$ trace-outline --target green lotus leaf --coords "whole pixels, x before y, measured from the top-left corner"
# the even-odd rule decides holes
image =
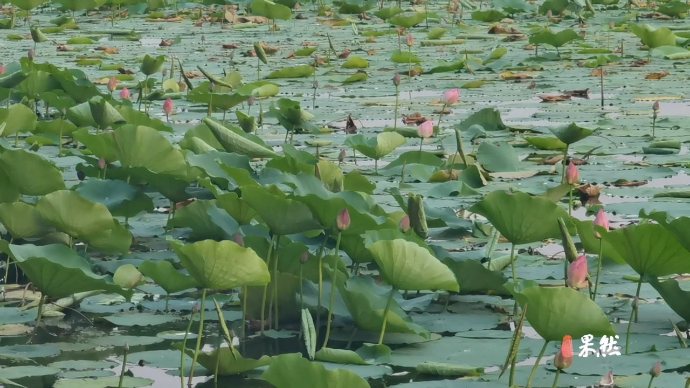
[[[479,146],[477,153],[477,160],[487,171],[496,172],[507,172],[520,170],[520,161],[517,153],[511,145],[505,142],[499,142],[495,144],[485,141]]]
[[[274,357],[270,367],[263,373],[262,378],[272,384],[277,388],[299,388],[308,387],[331,388],[369,388],[369,384],[363,379],[353,372],[345,369],[327,370],[322,364],[310,361],[304,358],[299,354],[284,354],[277,357]]]
[[[526,318],[535,331],[546,341],[561,341],[565,335],[569,335],[573,338],[580,338],[585,335],[590,334],[596,337],[607,335],[616,335],[615,329],[610,323],[608,318],[602,309],[585,294],[568,287],[546,288],[536,285],[529,287],[521,287],[517,284],[510,282],[505,285],[512,293],[523,309],[528,305]]]
[[[113,276],[113,282],[124,289],[133,289],[146,282],[142,274],[134,265],[130,264],[124,264],[117,269]]]
[[[390,24],[406,28],[410,28],[419,24],[426,20],[427,16],[426,12],[414,12],[416,13],[406,14],[401,13],[391,17],[388,21]]]
[[[141,273],[150,278],[155,282],[169,294],[175,293],[199,286],[198,282],[188,275],[182,274],[175,268],[171,262],[167,261],[159,261],[155,262],[151,261],[145,261],[138,268]]]
[[[383,8],[372,13],[376,16],[384,20],[387,20],[398,14],[403,13],[403,11],[400,7],[395,6],[384,8]]]
[[[503,121],[499,110],[494,108],[484,108],[474,113],[458,124],[455,127],[464,132],[470,129],[471,126],[477,125],[485,131],[501,131],[511,129]]]
[[[657,11],[665,15],[672,17],[679,17],[684,14],[687,14],[690,9],[690,5],[686,4],[685,2],[677,1],[672,1],[665,4],[661,5],[657,8]]]
[[[100,232],[114,228],[114,222],[111,214],[105,205],[92,202],[82,197],[76,192],[68,190],[59,190],[46,195],[37,202],[36,209],[40,212],[44,219],[50,223],[57,229],[75,238],[88,240],[90,236],[94,236]]]
[[[568,146],[557,138],[547,137],[533,136],[529,136],[524,138],[530,144],[541,150],[563,150]]]
[[[93,179],[80,183],[74,190],[81,196],[93,202],[102,204],[106,206],[113,216],[133,217],[142,212],[152,212],[154,208],[152,199],[140,190],[120,180],[109,180]]]
[[[667,228],[661,225],[647,223],[645,224],[629,226],[606,233],[602,235],[604,241],[608,242],[631,267],[636,272],[641,275],[652,276],[664,276],[674,274],[681,274],[690,272],[690,253]]]
[[[242,194],[242,200],[253,208],[273,233],[281,236],[304,232],[312,230],[319,230],[323,228],[315,219],[309,207],[303,203],[292,199],[288,199],[283,196],[274,195],[262,187],[252,186],[244,186],[241,188]]]
[[[258,81],[251,83],[245,84],[237,88],[236,91],[239,94],[248,96],[265,97],[271,97],[276,95],[280,92],[279,85],[273,82],[267,81]]]
[[[34,27],[30,27],[30,33],[33,41],[37,43],[44,42],[48,40],[48,39],[43,33],[38,26],[32,26]]]
[[[0,185],[3,189],[0,192],[0,203],[10,203],[16,201],[21,195],[17,187],[14,186],[11,181],[9,176],[5,173],[4,169],[0,168]]]
[[[21,83],[30,75],[23,70],[20,70],[15,72],[8,74],[3,77],[0,77],[0,88],[7,89],[12,89]]]
[[[154,74],[160,71],[162,67],[166,60],[165,56],[161,55],[156,57],[146,54],[144,57],[140,66],[140,71],[147,76]]]
[[[586,253],[598,255],[600,252],[600,241],[603,246],[603,257],[614,261],[619,264],[625,264],[626,261],[620,254],[608,241],[596,238],[593,221],[581,221],[573,217],[571,220],[576,226],[578,235]]]
[[[154,118],[149,117],[146,113],[125,105],[120,105],[115,108],[119,113],[127,124],[138,126],[150,127],[162,132],[168,132],[172,133],[173,129],[164,122]]]
[[[0,204],[0,221],[6,228],[12,238],[17,239],[37,238],[42,237],[46,234],[53,231],[52,226],[44,219],[36,208],[23,202],[15,202],[13,203],[6,203]]]
[[[60,118],[50,121],[39,121],[36,125],[36,133],[43,133],[50,134],[58,136],[69,136],[79,128],[72,123],[64,120]]]
[[[227,290],[241,286],[263,286],[271,280],[266,264],[252,249],[242,247],[231,241],[218,242],[210,240],[206,240],[195,243],[185,245],[175,242],[170,243],[183,264],[193,278],[204,288],[219,290]]]
[[[595,131],[585,128],[581,127],[574,123],[565,126],[555,127],[550,127],[549,129],[559,140],[567,145],[573,144],[593,134]]]
[[[501,294],[506,294],[507,292],[504,285],[507,280],[501,272],[489,270],[477,260],[469,259],[455,259],[451,257],[446,257],[441,261],[453,271],[459,284],[462,284],[461,293],[471,293],[491,291]]]
[[[401,135],[395,132],[383,132],[374,137],[367,139],[364,135],[360,134],[348,137],[345,143],[348,146],[353,148],[366,156],[377,160],[389,154],[399,147],[406,143],[406,139]]]
[[[103,158],[107,163],[111,163],[117,161],[119,156],[115,144],[114,139],[111,133],[90,134],[88,128],[81,128],[74,132],[72,135],[75,140],[83,144],[92,154],[98,158]]]
[[[63,245],[48,245],[44,246],[26,245],[14,245],[10,244],[3,250],[12,257],[38,290],[42,293],[52,298],[64,298],[80,292],[99,290],[122,295],[129,299],[134,292],[125,290],[113,283],[111,277],[97,275],[93,272],[89,263],[68,247]]]
[[[421,59],[415,55],[406,51],[397,51],[392,54],[390,60],[395,63],[400,63],[407,64],[412,63],[417,64],[421,64]]]
[[[66,113],[67,119],[73,123],[78,127],[97,127],[98,125],[92,116],[90,104],[89,105],[88,101],[83,103],[76,105],[68,109]]]
[[[37,117],[33,110],[22,104],[14,104],[9,109],[5,108],[0,108],[0,123],[4,123],[5,125],[4,129],[0,131],[0,136],[8,137],[19,132],[25,133],[26,132],[32,132],[36,126],[37,121]]]
[[[541,30],[538,34],[532,35],[529,39],[529,43],[538,45],[539,44],[546,44],[554,47],[559,48],[572,41],[577,40],[583,40],[583,37],[578,34],[578,33],[571,29],[562,30],[557,33],[553,33],[549,28]]]
[[[231,376],[241,374],[265,366],[270,365],[273,359],[272,357],[265,355],[258,359],[245,358],[236,350],[226,347],[222,347],[209,352],[199,352],[197,362],[211,372],[216,370],[216,365],[218,365],[218,376]],[[183,351],[191,357],[194,357],[195,349],[188,348]],[[182,343],[173,343],[171,347],[178,350],[182,350]]]
[[[644,211],[640,213],[640,217],[645,218],[649,218],[657,222],[662,225],[670,231],[686,249],[690,251],[690,217],[684,217],[674,218],[670,216],[665,212],[652,212],[647,215]]]
[[[348,59],[341,67],[348,69],[359,69],[368,68],[369,66],[369,62],[365,59],[361,57],[357,56],[352,56],[348,58]]]
[[[685,287],[681,289],[680,282],[674,279],[668,279],[660,281],[658,278],[652,277],[648,277],[646,280],[658,291],[665,303],[669,305],[669,307],[687,322],[690,322],[690,291],[687,291],[687,282],[684,282]]]
[[[215,240],[232,239],[240,225],[227,213],[218,206],[215,200],[198,200],[178,210],[173,218],[169,220],[168,227],[175,228],[190,228],[192,231],[188,238],[194,240],[211,239]]]
[[[233,131],[209,118],[204,118],[203,121],[215,136],[216,140],[222,145],[226,152],[236,153],[241,155],[245,155],[251,158],[271,158],[277,156],[273,150],[255,142],[245,137],[241,134]]]
[[[187,176],[188,167],[181,152],[172,146],[168,140],[159,132],[154,129],[149,127],[129,125],[125,125],[115,129],[112,135],[118,159],[124,167],[132,168],[139,167],[145,168],[154,173],[159,174],[165,174],[175,176]]]
[[[633,24],[630,28],[633,33],[647,46],[651,49],[654,48],[664,46],[676,46],[676,36],[670,29],[665,27],[656,29],[651,27],[648,25],[643,25]]]
[[[517,191],[511,193],[499,190],[487,194],[483,200],[471,207],[470,211],[483,216],[510,242],[517,245],[531,243],[551,238],[561,238],[558,224],[558,218],[569,219],[567,212],[549,199],[544,197],[533,197],[525,193]],[[568,228],[574,230],[572,222],[568,222]]]
[[[459,291],[459,286],[454,274],[448,267],[441,262],[426,249],[414,243],[401,239],[394,240],[382,240],[372,244],[369,248],[379,267],[383,278],[397,290],[436,290]]]
[[[325,229],[334,230],[337,216],[343,210],[347,208],[351,219],[351,224],[349,228],[342,232],[345,235],[359,235],[369,230],[378,229],[382,227],[378,222],[367,213],[361,212],[357,209],[349,204],[344,198],[333,198],[325,199],[313,194],[295,197],[294,199],[307,205],[314,216]],[[396,225],[388,225],[392,228]]]
[[[125,254],[129,252],[129,249],[133,242],[133,236],[127,227],[121,224],[115,219],[113,219],[113,224],[111,228],[100,231],[89,236],[86,241],[88,242],[89,246],[101,251],[104,253],[117,254]]]
[[[286,6],[281,4],[277,4],[271,1],[267,0],[253,0],[250,5],[250,8],[254,14],[258,15],[263,16],[271,20],[289,20],[291,17],[291,10]]]
[[[480,10],[472,12],[471,16],[473,20],[490,23],[496,22],[503,19],[507,17],[507,15],[499,10],[491,9],[489,10]]]
[[[65,189],[65,186],[62,174],[58,168],[50,162],[39,155],[31,152],[19,149],[20,150],[7,150],[0,154],[0,170],[3,170],[14,188],[24,195],[37,196],[44,195],[59,190]]]

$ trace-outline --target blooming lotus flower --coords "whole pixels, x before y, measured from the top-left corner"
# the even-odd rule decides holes
[[[417,130],[417,133],[419,137],[424,139],[428,138],[432,136],[434,130],[432,121],[426,121],[420,125]]]
[[[127,88],[123,88],[120,93],[120,98],[124,100],[129,100],[131,96],[130,92]]]
[[[554,362],[554,366],[562,371],[572,365],[573,359],[572,336],[566,335],[563,340],[562,345],[560,350],[555,357]]]
[[[574,165],[571,160],[567,167],[565,175],[566,182],[571,185],[574,185],[579,183],[579,171],[575,165]]]
[[[164,102],[163,109],[163,110],[166,115],[166,117],[170,115],[173,111],[173,103],[171,99],[169,98]]]
[[[457,88],[446,91],[443,98],[444,104],[450,106],[454,104],[458,101],[460,93],[459,89],[458,90]]]
[[[588,286],[588,282],[587,278],[588,274],[588,264],[587,259],[585,255],[580,255],[575,261],[571,263],[568,269],[566,284],[570,287],[576,289],[580,289],[584,288]]]
[[[399,229],[404,233],[405,233],[410,230],[411,226],[410,223],[410,219],[409,215],[404,215],[406,216],[402,218],[399,223]]]
[[[607,231],[610,229],[609,222],[603,209],[600,209],[598,212],[594,221],[594,225],[602,227]],[[597,232],[594,233],[597,238],[601,238],[600,234]]]
[[[116,90],[117,86],[117,80],[115,77],[111,77],[107,85],[107,89],[112,93]]]
[[[406,42],[408,47],[412,47],[414,44],[414,39],[412,34],[408,34],[407,39],[406,37]]]
[[[653,377],[657,377],[661,374],[661,370],[662,366],[660,361],[657,361],[657,362],[652,368],[650,371],[650,375]]]
[[[238,245],[242,247],[244,247],[245,246],[243,238],[241,234],[237,233],[235,233],[233,237],[234,242]]]
[[[341,232],[345,230],[349,227],[351,222],[349,213],[347,209],[344,209],[344,210],[340,212],[336,219],[336,228]]]

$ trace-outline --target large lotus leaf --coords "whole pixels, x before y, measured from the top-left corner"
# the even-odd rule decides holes
[[[100,203],[106,206],[113,216],[117,216],[132,217],[142,212],[152,212],[154,207],[152,199],[137,188],[132,186],[125,182],[120,180],[112,180],[90,179],[77,186],[75,190],[78,194],[92,202]]]
[[[216,187],[207,180],[200,180],[200,184],[208,189],[216,197],[218,206],[225,210],[227,213],[241,225],[249,225],[257,213],[250,205],[240,199],[237,193],[233,192],[223,193]]]
[[[148,54],[143,57],[140,67],[141,72],[146,75],[149,76],[156,73],[160,71],[166,59],[165,56],[162,55],[154,57]]]
[[[222,145],[225,151],[242,155],[245,155],[251,158],[271,158],[277,156],[273,150],[255,142],[229,129],[209,118],[205,118],[203,121],[215,136],[217,141]]]
[[[500,112],[494,108],[484,108],[474,113],[458,124],[454,126],[464,132],[474,125],[478,125],[486,131],[500,131],[510,129],[502,120]]]
[[[119,160],[123,166],[131,168],[136,167],[140,167],[145,168],[154,173],[159,174],[166,174],[176,176],[186,176],[188,167],[181,152],[172,146],[168,140],[158,131],[149,127],[129,125],[125,125],[118,128],[112,133]]]
[[[574,123],[564,126],[549,128],[552,133],[560,140],[564,143],[568,145],[575,143],[593,134],[595,131],[585,128],[581,127]]]
[[[688,287],[684,289],[680,287],[680,283],[674,279],[669,279],[661,281],[657,278],[651,277],[646,279],[659,293],[668,306],[687,322],[690,322],[690,291],[687,291]]]
[[[607,241],[596,238],[595,232],[593,226],[593,221],[581,221],[573,217],[571,220],[576,226],[578,235],[583,246],[585,252],[595,255],[600,254],[600,242],[603,249],[602,253],[604,258],[610,259],[620,264],[625,264],[626,262],[616,249]]]
[[[88,128],[81,128],[73,133],[72,136],[75,140],[82,144],[96,157],[104,159],[106,162],[111,163],[117,161],[119,156],[115,145],[114,139],[111,133],[90,134]]]
[[[410,28],[419,24],[426,20],[427,16],[426,12],[416,12],[411,14],[399,14],[392,17],[388,22],[394,25],[406,28]]]
[[[531,243],[550,238],[560,238],[558,223],[559,217],[569,221],[568,213],[546,197],[534,197],[522,192],[509,192],[498,190],[487,194],[483,200],[471,207],[470,211],[483,216],[507,239],[512,243],[517,245]],[[572,222],[568,222],[569,229],[573,226]]]
[[[32,196],[38,196],[65,189],[65,186],[62,174],[58,168],[50,162],[37,154],[27,151],[19,149],[20,150],[7,150],[0,154],[0,169],[4,171],[14,187],[22,194]]]
[[[441,261],[453,271],[459,284],[462,284],[461,293],[471,293],[491,291],[501,294],[508,293],[503,285],[507,280],[501,272],[489,270],[478,261],[471,259],[455,259],[451,257],[446,257]]]
[[[549,29],[545,29],[530,37],[529,43],[534,44],[545,44],[550,45],[554,47],[559,48],[571,41],[576,40],[581,40],[583,39],[578,33],[571,29],[563,30],[557,33],[552,33]]]
[[[311,362],[297,353],[293,354],[284,354],[273,358],[271,365],[262,375],[263,379],[274,385],[277,388],[301,388],[308,387],[331,388],[370,388],[370,384],[353,372],[345,369],[327,370],[322,364],[315,362]]]
[[[309,207],[314,216],[321,224],[326,229],[334,229],[336,220],[338,215],[342,210],[347,208],[350,215],[351,221],[351,226],[342,233],[345,235],[358,235],[370,230],[377,229],[381,227],[368,213],[361,212],[349,204],[345,199],[336,197],[325,199],[313,194],[303,196],[295,197],[295,200],[303,203]]]
[[[116,219],[112,219],[113,223],[111,228],[99,231],[88,236],[86,240],[90,247],[96,248],[104,253],[119,254],[124,254],[128,252],[133,242],[133,237],[130,231],[125,225],[121,225]]]
[[[505,285],[510,290],[523,309],[527,308],[527,320],[537,333],[544,339],[548,341],[561,341],[566,334],[576,338],[589,334],[599,337],[606,335],[616,335],[615,329],[610,323],[608,318],[601,308],[586,295],[569,287],[547,288],[536,286],[521,287],[511,282]]]
[[[114,222],[111,214],[105,205],[92,202],[84,198],[74,191],[66,190],[61,190],[49,194],[41,198],[37,203],[36,208],[46,220],[52,224],[55,228],[73,237],[80,239],[88,239],[88,237],[93,236],[100,232],[114,228]]]
[[[518,171],[520,168],[520,161],[517,153],[509,143],[505,142],[499,142],[496,144],[484,141],[479,147],[477,153],[477,160],[487,171],[496,172],[503,172]]]
[[[48,0],[11,0],[7,2],[15,5],[20,9],[24,10],[25,11],[29,11],[41,5],[47,1]]]
[[[313,75],[315,71],[314,67],[310,65],[299,65],[301,66],[287,67],[283,68],[272,72],[265,77],[268,79],[281,79],[298,78],[302,78],[309,77]]]
[[[231,376],[240,374],[265,366],[270,365],[273,359],[270,356],[264,355],[259,359],[245,358],[236,350],[232,350],[228,347],[215,348],[210,352],[200,352],[197,359],[198,363],[211,372],[216,370],[216,365],[218,365],[218,376]],[[195,349],[188,348],[183,351],[191,357],[194,357]],[[182,343],[173,343],[171,347],[178,350],[182,350]]]
[[[188,289],[198,287],[198,282],[188,275],[182,274],[175,268],[171,262],[165,260],[156,262],[150,261],[145,261],[138,268],[141,273],[150,278],[155,282],[169,294],[179,292]]]
[[[59,137],[61,133],[63,137],[64,136],[69,136],[78,129],[74,124],[65,120],[59,118],[54,120],[48,121],[41,121],[37,123],[36,128],[36,133],[42,133],[51,134]]]
[[[0,190],[0,203],[10,203],[16,201],[21,195],[17,187],[15,187],[11,181],[9,176],[5,173],[4,169],[0,168],[0,187],[2,187],[2,190]]]
[[[271,280],[266,264],[252,249],[242,247],[231,241],[218,242],[210,240],[206,240],[191,244],[184,245],[172,241],[172,246],[182,263],[194,279],[204,288],[219,290],[226,290],[241,286],[263,286]]]
[[[406,143],[405,137],[395,132],[383,132],[374,137],[368,139],[361,134],[348,137],[345,144],[364,154],[364,155],[373,159],[379,159],[389,154],[399,147]]]
[[[323,227],[317,222],[308,206],[296,200],[286,198],[271,194],[265,188],[254,186],[243,186],[241,190],[242,192],[242,200],[251,206],[258,214],[274,234],[281,235],[287,235],[304,232],[312,230],[319,230]]]
[[[372,244],[369,248],[379,267],[383,278],[396,289],[403,290],[438,290],[459,291],[459,285],[452,271],[435,257],[426,249],[414,243],[401,239],[382,240]]]
[[[107,292],[120,294],[128,298],[132,295],[131,291],[125,290],[114,284],[109,276],[96,275],[87,261],[68,247],[63,245],[54,244],[45,246],[25,245],[8,245],[5,252],[13,257],[35,287],[44,294],[52,298],[62,298],[70,296],[76,293],[97,290],[103,290]]]
[[[666,212],[653,212],[648,215],[643,212],[639,216],[643,218],[649,218],[657,222],[667,228],[678,240],[686,249],[690,251],[690,217],[671,218]]]
[[[339,286],[339,291],[358,328],[372,332],[380,332],[383,322],[383,317],[389,294],[384,294],[380,292],[384,288],[375,284],[374,279],[369,277],[351,277]],[[412,322],[410,318],[394,299],[391,303],[387,320],[386,333],[404,333],[417,334],[428,339],[429,335],[428,330]]]
[[[603,234],[603,239],[610,244],[631,267],[640,275],[653,276],[664,276],[674,274],[681,274],[690,272],[690,252],[684,248],[675,236],[662,225],[646,223],[622,228]]]
[[[67,110],[67,119],[73,123],[78,127],[97,127],[98,125],[91,114],[91,110],[90,106],[88,102],[85,102],[78,105],[73,106]]]
[[[107,128],[115,124],[120,124],[125,122],[125,120],[115,108],[105,99],[98,97],[88,101],[91,115],[94,120],[101,129]]]
[[[192,240],[212,239],[215,240],[232,239],[240,225],[229,214],[218,207],[215,200],[198,200],[178,210],[175,215],[168,223],[168,227],[178,228],[183,227],[190,228],[192,231],[189,237]]]
[[[22,104],[14,104],[9,109],[5,108],[0,108],[0,122],[5,124],[4,130],[0,130],[0,136],[4,136],[7,137],[13,135],[18,132],[33,132],[37,122],[37,117],[33,110]]]
[[[676,46],[676,35],[667,27],[655,29],[647,25],[642,25],[634,24],[630,26],[632,31],[647,47],[651,48],[649,49],[664,46]]]
[[[260,15],[272,20],[289,20],[291,17],[291,10],[286,6],[281,4],[277,4],[271,1],[267,0],[253,0],[250,5],[250,8],[254,14]]]
[[[125,105],[116,106],[116,109],[123,118],[127,124],[138,126],[150,127],[163,132],[173,132],[173,129],[161,120],[149,117],[146,113]]]
[[[13,239],[39,238],[54,230],[50,224],[44,219],[36,208],[23,202],[10,203],[0,204],[0,221],[5,227]]]
[[[680,17],[680,15],[685,14],[690,10],[690,6],[684,2],[678,1],[672,1],[666,4],[661,5],[657,8],[658,12],[671,17]]]

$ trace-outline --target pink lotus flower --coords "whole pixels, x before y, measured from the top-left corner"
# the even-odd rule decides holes
[[[661,373],[662,366],[660,361],[657,361],[657,362],[650,371],[650,375],[654,377],[659,377],[659,376]]]
[[[166,114],[166,118],[170,119],[169,118],[169,116],[173,111],[173,103],[171,99],[169,98],[164,102],[163,109],[164,113]]]
[[[3,64],[0,64],[0,75],[2,75],[6,74],[6,66],[3,62]]]
[[[443,98],[444,104],[450,106],[454,104],[458,101],[460,94],[460,90],[456,88],[446,91]]]
[[[566,335],[562,341],[562,345],[560,350],[555,357],[554,362],[554,366],[561,370],[566,369],[573,364],[573,359],[572,336]]]
[[[610,228],[609,221],[603,209],[600,209],[597,214],[594,221],[594,225],[597,226],[603,227],[608,232]],[[594,233],[597,238],[601,238],[600,234],[597,232]]]
[[[574,185],[579,183],[579,171],[577,167],[570,160],[570,162],[567,167],[565,175],[566,182],[571,185]]]
[[[570,287],[576,289],[580,289],[584,288],[588,286],[588,282],[587,278],[588,274],[588,264],[587,259],[585,255],[580,255],[575,261],[571,263],[568,269],[566,284]]]
[[[431,121],[426,121],[420,125],[417,130],[417,133],[419,137],[425,139],[429,138],[433,135],[434,129],[433,122]]]
[[[126,87],[122,89],[120,93],[120,98],[124,100],[128,100],[132,97],[131,96],[130,92]]]
[[[350,225],[351,221],[349,213],[347,209],[344,209],[344,210],[340,212],[336,219],[336,227],[339,231],[343,231],[347,229]]]
[[[411,225],[410,224],[410,220],[409,215],[404,215],[406,216],[402,218],[399,223],[399,229],[404,233],[405,233],[410,230]]]
[[[111,94],[116,90],[117,86],[117,80],[115,77],[111,77],[107,85],[107,89],[111,92]]]
[[[408,34],[406,41],[408,47],[412,47],[414,44],[414,39],[412,34]]]

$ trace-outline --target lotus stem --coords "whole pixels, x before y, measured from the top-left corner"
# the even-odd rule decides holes
[[[242,305],[242,314],[243,336],[243,340],[246,339],[247,323],[246,324],[247,312],[247,301],[248,297],[249,289],[246,285],[242,289],[244,295]]]
[[[319,267],[318,301],[317,310],[317,327],[316,325],[317,335],[320,329],[321,315],[320,313],[322,304],[323,292],[323,253],[327,242],[329,237],[326,235],[318,253]]]
[[[408,82],[411,81],[411,46],[408,46]]]
[[[601,96],[601,108],[604,109],[604,66],[601,66],[600,69],[600,78]]]
[[[440,126],[441,120],[443,113],[445,110],[447,106],[447,105],[445,102],[444,105],[440,113],[439,112],[439,117],[437,121],[437,124],[438,132],[440,132]],[[434,131],[434,134],[436,134],[436,131]]]
[[[592,301],[595,301],[598,292],[598,288],[600,280],[600,275],[602,267],[603,257],[603,239],[600,239],[600,243],[598,261],[595,286],[594,291],[592,297]]]
[[[338,232],[336,241],[336,245],[335,252],[333,256],[333,266],[332,283],[331,292],[328,311],[327,328],[326,336],[324,341],[323,348],[326,348],[327,346],[330,335],[332,319],[332,312],[335,300],[335,295],[337,279],[338,272],[337,265],[339,257],[339,247],[340,245],[342,232]]]
[[[383,317],[383,321],[379,340],[378,345],[382,345],[385,334],[386,327],[387,323],[387,318],[390,307],[393,300],[393,296],[395,292],[395,288],[391,287],[391,292],[388,299],[384,310]]]
[[[553,388],[558,388],[558,381],[560,376],[561,370],[562,369],[557,369],[554,379],[554,381],[552,387]]]
[[[573,202],[573,190],[572,185],[569,191],[569,216],[571,216],[572,218]]]
[[[543,346],[539,354],[530,374],[526,388],[531,388],[533,383],[533,380],[536,374],[538,367],[543,356],[549,343],[549,341],[545,341]]]
[[[37,317],[35,327],[31,337],[29,339],[27,343],[31,345],[33,338],[36,334],[40,325],[41,320],[42,318],[43,308],[45,303],[46,297],[47,296],[43,294],[43,292],[39,300],[39,304],[37,308]]]
[[[265,316],[266,301],[267,297],[268,283],[264,287],[262,300],[261,313],[261,328],[260,332],[261,336],[264,336]],[[271,240],[267,255],[267,265],[270,264],[271,259],[273,250],[273,246],[275,245],[276,235],[274,235]]]
[[[514,242],[511,246],[510,261],[511,265],[512,277],[514,283],[517,279],[515,265],[515,246]],[[515,302],[513,312],[513,316],[517,315],[518,303],[516,299]]]
[[[210,95],[210,101],[209,103],[207,116],[210,117],[212,116],[213,104],[212,106],[213,101],[212,100],[213,96],[213,92],[211,92]]]
[[[275,259],[273,263],[274,265],[273,269],[274,285],[274,292],[275,314],[274,320],[275,324],[275,329],[279,331],[279,299],[278,295],[279,291],[278,286],[278,267],[279,255],[275,255],[275,252],[279,246],[280,236],[279,234],[276,240],[276,248],[274,249],[274,253]]]
[[[420,145],[419,149],[420,153],[422,152],[422,148],[424,139],[422,138],[420,138]],[[420,156],[421,158],[421,155]]]
[[[565,175],[566,170],[567,166],[567,161],[569,145],[566,145],[566,147],[564,151],[562,163],[562,183],[566,182]]]
[[[394,129],[397,129],[397,117],[398,113],[399,97],[399,85],[395,85],[395,98],[394,117]]]
[[[9,284],[9,278],[8,280],[9,274],[9,269],[11,262],[11,258],[8,254],[7,258],[6,265],[4,280],[5,285],[6,284]],[[13,237],[11,237],[9,242],[10,246],[13,242]]]
[[[122,388],[125,375],[126,369],[127,358],[129,350],[129,346],[127,342],[124,347],[123,356],[123,360],[121,372],[119,379],[118,388]],[[184,356],[184,351],[183,354]]]
[[[653,381],[655,377],[656,376],[652,375],[650,377],[650,382],[649,380],[648,387],[646,388],[651,388],[652,386]]]
[[[169,303],[170,295],[168,294],[166,294],[165,301],[165,312],[168,313],[169,311]]]
[[[184,364],[186,353],[185,354],[187,339],[188,341],[188,335],[191,329],[195,312],[196,311],[192,310],[189,321],[182,344],[182,352],[180,366],[181,388],[184,388]]]
[[[58,156],[61,157],[62,157],[62,122],[60,122],[59,129],[59,136],[58,140],[59,152]]]
[[[636,292],[635,299],[633,299],[632,307],[627,329],[626,336],[626,349],[625,354],[628,355],[630,350],[630,346],[631,330],[634,316],[638,307],[637,303],[634,301],[639,300],[639,296],[641,288],[642,282],[642,275],[640,275]]]
[[[196,346],[192,363],[190,373],[188,380],[188,386],[192,387],[192,381],[194,374],[199,353],[201,348],[201,343],[203,335],[203,331],[205,311],[204,307],[207,290],[208,289],[204,288],[202,294],[200,309],[200,317],[198,335]]]
[[[257,71],[257,81],[260,80],[261,63],[261,61],[259,57],[257,55],[257,64],[258,62]]]
[[[657,117],[656,110],[653,115],[653,129],[652,138],[656,137],[655,136],[655,129],[656,119]]]

